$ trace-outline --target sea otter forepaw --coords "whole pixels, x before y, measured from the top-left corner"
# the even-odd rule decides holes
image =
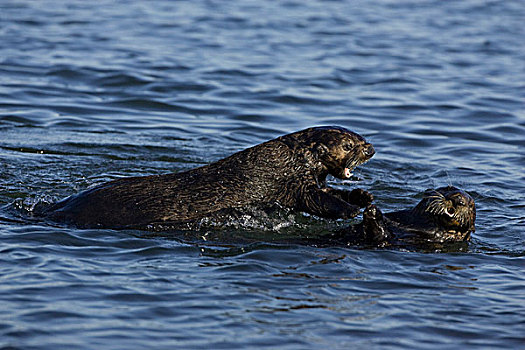
[[[372,204],[371,204],[367,206],[363,213],[363,218],[366,220],[381,220],[382,218],[382,213],[379,208]]]
[[[368,206],[372,203],[374,199],[373,195],[369,192],[365,190],[361,189],[355,189],[350,192],[349,198],[349,202],[353,204],[357,205],[362,208],[364,208]]]
[[[370,205],[363,211],[363,229],[365,238],[368,242],[376,244],[387,241],[389,237],[389,233],[385,225],[383,220],[383,216],[381,210],[374,205]]]
[[[360,213],[360,207],[355,205],[352,205],[350,204],[347,209],[345,215],[346,213],[345,218],[353,218],[359,215]]]

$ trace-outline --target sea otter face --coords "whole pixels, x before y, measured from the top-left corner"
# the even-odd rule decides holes
[[[360,135],[340,127],[322,127],[315,128],[316,134],[312,139],[315,143],[314,148],[317,152],[318,158],[321,163],[332,176],[342,179],[346,179],[350,178],[352,170],[359,165],[369,160],[375,153],[374,147],[369,143]]]
[[[422,200],[417,207],[433,220],[440,229],[440,240],[445,241],[465,241],[470,239],[470,233],[475,231],[475,224],[476,212],[474,200],[470,195],[452,186],[435,189],[430,189],[426,191]]]

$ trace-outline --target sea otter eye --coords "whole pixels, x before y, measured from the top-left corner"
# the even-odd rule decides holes
[[[452,200],[456,206],[465,206],[466,204],[465,199],[461,196],[457,195],[457,196],[452,197]]]

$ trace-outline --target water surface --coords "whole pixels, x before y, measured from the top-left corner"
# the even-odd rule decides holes
[[[304,349],[389,348],[397,349],[518,348],[525,344],[524,243],[525,209],[525,54],[524,5],[518,1],[297,1],[173,2],[110,1],[80,2],[7,0],[0,3],[0,229],[0,301],[0,347],[25,349],[254,348]],[[378,151],[350,183],[333,182],[336,187],[360,186],[375,194],[378,206],[388,211],[414,204],[426,188],[450,184],[463,188],[475,198],[478,211],[477,230],[468,249],[445,251],[370,250],[270,243],[221,244],[217,242],[190,242],[165,235],[153,236],[137,231],[85,230],[57,227],[12,214],[25,213],[38,201],[54,201],[100,183],[123,176],[162,174],[196,167],[280,135],[315,125],[341,125],[366,136]]]

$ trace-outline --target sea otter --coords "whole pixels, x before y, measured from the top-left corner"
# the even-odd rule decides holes
[[[453,186],[448,186],[435,189],[430,189],[425,192],[421,201],[413,208],[384,214],[374,205],[368,205],[363,214],[363,221],[358,224],[348,226],[330,235],[318,239],[324,244],[335,243],[349,245],[382,246],[397,246],[401,245],[418,246],[428,243],[439,243],[469,241],[471,233],[475,230],[476,207],[473,198],[465,192]]]
[[[148,229],[180,227],[229,208],[241,209],[246,206],[275,204],[327,218],[352,218],[358,214],[359,210],[372,202],[373,196],[360,188],[349,191],[327,187],[325,180],[328,174],[341,179],[349,178],[353,169],[371,158],[375,152],[373,146],[360,135],[341,127],[326,126],[310,128],[282,136],[239,152],[211,164],[180,173],[139,177],[123,178],[99,185],[43,209],[39,212],[54,221],[67,223],[82,228],[94,227],[120,229],[127,228]]]

